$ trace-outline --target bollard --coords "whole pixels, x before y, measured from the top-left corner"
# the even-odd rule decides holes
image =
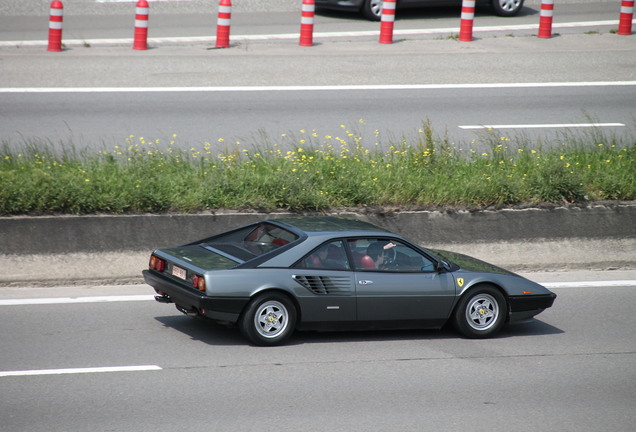
[[[538,34],[538,38],[552,38],[552,24],[553,18],[554,0],[541,0],[540,20]]]
[[[618,34],[621,35],[632,35],[632,24],[634,8],[634,0],[623,0],[621,4],[620,17],[619,21]]]
[[[461,15],[460,28],[459,41],[472,41],[473,39],[472,35],[473,29],[474,16],[475,8],[475,0],[463,0],[462,3]]]
[[[229,38],[230,34],[231,12],[232,5],[230,0],[220,0],[219,7],[217,23],[216,48],[229,48],[230,46]]]
[[[63,12],[63,6],[62,2],[58,0],[53,0],[50,6],[49,33],[48,40],[48,51],[58,52],[62,51],[62,34]]]
[[[148,19],[149,17],[149,5],[147,0],[139,0],[136,4],[135,26],[134,31],[134,38],[133,49],[140,50],[147,50]]]
[[[380,34],[379,43],[388,44],[393,44],[393,35],[395,15],[396,0],[384,0],[382,8]]]
[[[303,0],[302,5],[301,22],[299,46],[313,46],[313,30],[314,24],[315,4],[314,0]]]

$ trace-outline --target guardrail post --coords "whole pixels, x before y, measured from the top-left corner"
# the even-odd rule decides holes
[[[541,3],[540,18],[538,34],[538,38],[551,38],[552,36],[553,8],[554,10],[554,0],[542,0]]]
[[[459,41],[472,41],[473,39],[472,35],[473,29],[474,16],[475,8],[475,0],[462,0],[461,18],[460,25]]]
[[[136,4],[136,9],[134,35],[133,49],[140,50],[147,50],[148,18],[149,20],[149,5],[147,0],[139,0]]]
[[[230,48],[229,38],[230,34],[231,14],[231,9],[232,7],[231,0],[220,0],[219,7],[217,23],[216,48]]]
[[[632,35],[632,24],[634,8],[634,0],[622,0],[620,14],[618,33],[620,35]]]
[[[315,0],[303,0],[302,3],[301,22],[299,46],[313,46],[313,33],[315,10]]]
[[[384,0],[382,9],[381,20],[379,43],[388,44],[393,44],[393,35],[395,16],[396,0]]]
[[[48,51],[58,52],[62,50],[62,34],[63,12],[63,3],[59,0],[53,0],[50,6],[49,33],[48,38]]]

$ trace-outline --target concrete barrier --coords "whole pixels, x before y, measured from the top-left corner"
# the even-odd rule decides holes
[[[363,219],[383,226],[424,246],[465,253],[515,271],[626,270],[636,269],[636,205],[611,204],[585,207],[466,212],[412,211],[343,211],[329,214]],[[8,217],[0,218],[0,286],[29,286],[94,285],[132,283],[142,283],[141,270],[147,267],[150,252],[157,248],[182,244],[260,219],[296,216],[290,213],[239,213],[223,212],[218,214],[110,216]]]
[[[329,214],[363,219],[382,226],[421,244],[454,244],[567,239],[574,238],[597,239],[611,239],[636,238],[636,205],[611,204],[580,207],[487,211],[381,211],[375,210],[334,212]],[[36,254],[90,252],[105,252],[129,250],[149,250],[159,247],[186,243],[261,219],[296,216],[291,213],[238,213],[226,212],[211,214],[117,215],[18,217],[0,217],[0,254]]]

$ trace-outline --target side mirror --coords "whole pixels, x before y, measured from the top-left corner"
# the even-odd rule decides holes
[[[438,272],[450,271],[450,266],[447,262],[443,261],[438,261],[436,265],[435,271],[436,270]]]

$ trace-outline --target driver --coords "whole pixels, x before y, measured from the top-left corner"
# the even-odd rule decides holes
[[[385,252],[397,246],[393,242],[378,241],[368,246],[367,251],[367,255],[373,260],[376,269],[380,269],[385,263]]]

